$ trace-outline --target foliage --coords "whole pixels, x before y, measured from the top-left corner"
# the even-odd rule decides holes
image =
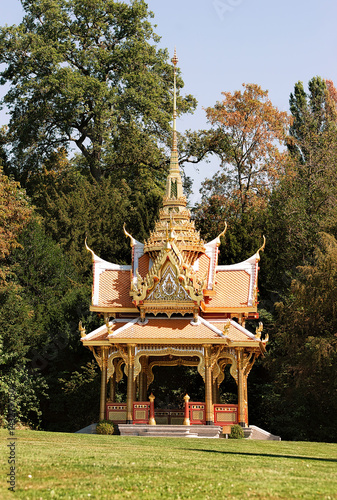
[[[207,199],[211,196],[219,196],[231,215],[239,217],[251,207],[257,209],[266,204],[272,188],[283,172],[284,154],[278,149],[285,139],[286,129],[289,124],[289,119],[286,113],[278,111],[268,98],[268,92],[262,90],[257,84],[243,84],[244,92],[223,92],[224,99],[212,108],[206,108],[207,117],[215,129],[215,135],[218,140],[218,148],[213,151],[219,156],[221,163],[221,170],[210,180],[205,180],[201,191],[203,198]]]
[[[5,172],[8,166],[8,160],[7,155],[5,150],[5,146],[7,142],[7,127],[5,126],[0,126],[0,168],[2,168]]]
[[[53,420],[52,414],[60,414],[55,411],[51,414],[51,408],[63,398],[64,388],[56,381],[62,372],[71,373],[89,357],[83,349],[79,340],[78,321],[85,318],[89,328],[97,326],[97,317],[92,317],[89,311],[90,287],[78,281],[74,269],[57,244],[45,234],[40,222],[33,220],[21,234],[19,240],[20,248],[15,249],[7,259],[7,265],[11,271],[6,284],[0,290],[0,302],[1,306],[0,323],[3,341],[3,361],[0,369],[2,377],[14,376],[18,369],[33,375],[32,380],[43,380],[47,390],[37,392],[39,411],[38,418],[43,409],[43,425],[46,426],[46,419]],[[31,417],[22,410],[22,416],[25,421]],[[65,429],[67,419],[63,416]],[[33,383],[32,392],[36,389]]]
[[[244,84],[244,92],[238,91],[233,93],[223,92],[224,99],[212,108],[206,108],[207,116],[213,126],[211,140],[208,136],[208,149],[219,157],[221,169],[212,178],[204,180],[201,191],[202,201],[195,207],[194,214],[197,226],[206,240],[214,239],[223,229],[226,221],[229,227],[226,237],[226,246],[221,247],[220,263],[233,263],[247,258],[261,246],[262,240],[265,212],[272,190],[284,173],[286,154],[279,149],[285,138],[289,119],[286,113],[278,111],[268,99],[268,93],[255,84]]]
[[[114,425],[113,421],[107,420],[103,420],[97,424],[96,430],[96,434],[105,435],[112,435],[116,433],[115,425]]]
[[[155,404],[157,408],[169,408],[173,409],[184,408],[184,399],[185,393],[189,395],[192,401],[199,401],[204,399],[204,388],[203,383],[199,374],[195,368],[182,366],[169,367],[161,366],[154,366],[153,371],[154,375],[154,379],[149,388],[149,393],[153,392],[156,397]]]
[[[21,0],[26,15],[18,26],[6,26],[0,29],[0,62],[6,65],[1,74],[1,83],[12,84],[3,101],[10,111],[9,138],[15,163],[12,167],[19,179],[26,182],[29,173],[37,169],[59,148],[76,147],[83,157],[85,166],[98,181],[105,172],[117,174],[121,170],[151,165],[153,159],[158,167],[161,155],[157,145],[169,130],[172,111],[171,106],[172,67],[168,62],[167,51],[156,48],[159,38],[154,32],[149,20],[152,16],[143,0],[124,2],[109,0]],[[178,106],[181,112],[191,111],[195,105],[195,100],[190,96],[178,99]],[[179,88],[183,85],[179,77],[177,84]],[[156,171],[152,168],[152,176],[156,177]]]
[[[266,228],[269,244],[266,265],[266,287],[273,291],[276,299],[278,294],[286,293],[296,272],[296,267],[310,261],[319,233],[323,231],[336,235],[337,221],[336,201],[337,193],[336,163],[337,159],[337,135],[336,108],[324,81],[317,77],[309,82],[309,95],[305,94],[302,83],[298,82],[290,99],[290,104],[294,119],[287,142],[291,154],[286,169],[286,173],[272,195],[268,208],[266,220]],[[332,93],[334,88],[331,82],[329,87]]]
[[[149,189],[144,192],[137,191],[132,193],[125,181],[116,186],[112,178],[103,178],[99,183],[91,180],[82,175],[76,169],[68,168],[64,170],[41,173],[36,181],[33,199],[38,211],[43,216],[45,230],[60,246],[80,276],[85,276],[91,272],[90,265],[91,258],[85,247],[86,237],[90,247],[104,259],[118,263],[124,263],[130,259],[131,252],[123,231],[123,223],[132,232],[134,237],[142,241],[147,237],[159,210],[161,199],[158,192]]]
[[[69,366],[69,370],[57,371],[62,375],[53,386],[56,393],[51,404],[48,409],[48,414],[55,413],[54,418],[49,418],[48,427],[52,430],[59,430],[63,429],[72,432],[76,431],[92,423],[97,422],[98,407],[99,403],[100,379],[99,369],[94,361],[88,361],[85,365],[81,365],[78,370],[74,370],[74,366]],[[85,356],[89,358],[92,356]]]
[[[337,241],[332,235],[321,234],[319,246],[316,248],[314,264],[300,267],[298,278],[292,282],[291,295],[282,303],[277,306],[278,316],[272,330],[274,340],[268,355],[267,364],[273,376],[273,388],[269,403],[273,408],[273,412],[269,412],[273,426],[282,424],[282,434],[285,438],[336,441],[337,435],[334,428],[330,425],[336,413],[337,369],[337,315],[336,302],[337,280]]]
[[[0,413],[7,421],[14,418],[15,422],[21,422],[35,428],[40,426],[42,414],[41,409],[41,399],[47,396],[46,390],[48,388],[45,380],[34,370],[29,371],[24,364],[3,369],[6,361],[6,354],[0,351],[0,367],[1,371],[0,386]]]
[[[332,81],[327,82],[318,76],[311,79],[308,84],[309,94],[305,92],[302,81],[295,83],[294,93],[291,93],[289,102],[293,120],[290,129],[290,136],[288,140],[288,146],[290,153],[303,163],[310,161],[310,152],[306,146],[308,140],[311,136],[324,135],[336,121],[336,91]]]
[[[241,426],[237,424],[236,424],[232,426],[231,427],[231,431],[229,435],[229,438],[232,439],[240,439],[244,438],[244,432]]]
[[[0,166],[0,262],[9,254],[12,249],[18,246],[18,236],[29,220],[32,214],[32,209],[26,196],[24,191],[19,188],[19,183],[12,181],[5,175],[4,175]]]

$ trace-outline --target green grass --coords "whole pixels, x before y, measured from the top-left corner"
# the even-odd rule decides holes
[[[239,440],[207,439],[149,438],[54,433],[31,431],[16,431],[16,495],[7,490],[6,475],[9,470],[7,445],[9,436],[6,430],[0,429],[1,443],[1,466],[0,499],[128,499],[241,499],[337,499],[337,444],[294,442],[278,442]]]

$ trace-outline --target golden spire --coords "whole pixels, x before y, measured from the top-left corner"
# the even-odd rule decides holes
[[[169,200],[180,200],[180,203],[174,203],[175,207],[176,205],[186,207],[186,201],[183,194],[182,182],[180,173],[178,157],[177,144],[177,137],[176,120],[177,116],[176,101],[176,76],[177,72],[176,67],[178,60],[175,48],[174,55],[171,61],[172,61],[174,68],[174,84],[173,107],[173,134],[171,155],[170,164],[170,171],[167,179],[166,190],[164,205],[173,205],[170,203],[165,203]]]
[[[174,50],[174,55],[171,61],[173,63],[174,67],[174,85],[173,108],[173,140],[171,156],[171,169],[174,165],[175,166],[179,169],[177,149],[177,139],[176,120],[177,116],[176,103],[176,66],[178,62],[178,59],[176,53],[176,47]]]
[[[170,164],[170,168],[167,179],[165,194],[163,198],[163,207],[160,211],[159,215],[160,219],[156,222],[155,229],[151,234],[149,239],[144,242],[144,253],[148,253],[154,263],[163,248],[169,252],[173,246],[177,247],[182,254],[185,263],[192,266],[200,253],[205,253],[205,248],[204,243],[200,238],[200,234],[195,228],[194,221],[191,221],[191,216],[190,211],[186,208],[187,202],[183,192],[183,188],[178,159],[177,136],[176,122],[177,116],[176,81],[178,60],[175,48],[173,58],[172,58],[174,81],[173,106],[173,119],[172,144]]]

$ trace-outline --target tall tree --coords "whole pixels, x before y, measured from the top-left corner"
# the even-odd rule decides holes
[[[24,191],[20,187],[18,183],[11,180],[3,174],[1,166],[0,169],[0,264],[3,259],[8,256],[12,249],[18,246],[18,236],[30,219],[32,214],[32,209],[26,196]]]
[[[210,179],[205,180],[201,188],[202,202],[196,207],[195,216],[199,227],[206,238],[215,237],[227,220],[238,236],[233,236],[229,246],[222,252],[227,252],[229,261],[244,257],[245,250],[250,251],[251,244],[256,246],[256,238],[253,237],[254,242],[248,242],[253,225],[257,230],[257,236],[261,241],[259,214],[266,207],[273,187],[283,173],[284,169],[285,154],[279,149],[284,139],[289,121],[286,113],[278,111],[268,98],[268,93],[255,84],[243,84],[244,91],[223,92],[224,99],[213,107],[206,110],[207,116],[212,125],[212,139],[208,136],[209,150],[219,157],[221,170]],[[242,238],[238,235],[243,231]]]
[[[34,192],[32,199],[39,213],[43,218],[43,223],[46,233],[57,242],[82,278],[91,273],[90,256],[85,248],[84,242],[87,236],[89,246],[103,258],[118,263],[125,263],[131,258],[130,247],[123,231],[124,222],[135,238],[141,241],[146,238],[157,216],[161,201],[161,192],[149,186],[146,191],[133,191],[124,180],[117,183],[113,177],[102,178],[100,182],[94,181],[82,175],[77,168],[73,168],[70,162],[61,154],[58,159],[58,169],[45,169],[32,177],[34,181]],[[139,185],[143,182],[139,177]]]
[[[290,129],[290,136],[288,142],[288,147],[293,156],[297,157],[302,163],[310,160],[310,151],[307,151],[306,145],[311,138],[320,137],[330,129],[332,124],[336,122],[336,108],[335,104],[336,90],[334,87],[333,82],[329,81],[329,88],[326,81],[317,75],[311,79],[308,84],[308,93],[305,92],[303,82],[300,81],[295,84],[294,92],[290,94],[289,104],[293,120]]]
[[[106,0],[21,0],[26,13],[20,25],[0,28],[0,62],[6,65],[1,74],[1,84],[9,83],[10,87],[4,99],[10,113],[9,136],[15,161],[16,174],[25,182],[29,171],[36,169],[58,148],[76,146],[85,159],[85,164],[95,179],[99,180],[104,173],[115,167],[110,165],[112,151],[116,146],[116,151],[122,152],[121,142],[128,144],[133,129],[137,136],[149,136],[149,142],[157,146],[159,139],[167,133],[172,112],[171,107],[172,68],[168,63],[167,51],[156,48],[159,37],[154,33],[149,19],[152,15],[143,0],[134,0],[130,2]],[[177,100],[181,112],[192,110],[196,102],[191,96]],[[149,164],[147,156],[134,140],[133,147],[137,149],[137,161]],[[178,78],[178,87],[182,86],[182,80]],[[128,161],[126,167],[132,167]]]
[[[285,175],[273,193],[268,209],[268,216],[266,225],[269,236],[270,248],[267,257],[269,288],[279,292],[286,292],[296,274],[296,267],[310,262],[319,232],[325,232],[337,235],[337,178],[336,173],[337,151],[337,119],[336,106],[333,96],[336,91],[331,81],[328,89],[325,81],[317,76],[308,82],[309,92],[305,93],[302,82],[296,83],[294,91],[290,96],[290,104],[293,120],[287,142],[290,153]]]
[[[272,330],[272,342],[267,358],[267,365],[272,375],[273,383],[270,388],[270,392],[265,399],[265,411],[274,430],[281,433],[287,439],[306,439],[324,441],[336,441],[337,437],[336,429],[331,425],[337,410],[337,340],[336,336],[337,320],[336,298],[337,286],[337,241],[332,235],[320,234],[312,265],[300,267],[297,279],[292,281],[291,294],[283,303],[279,303],[277,309],[277,319]]]
[[[251,205],[257,206],[266,203],[272,187],[283,171],[282,166],[283,156],[278,147],[283,142],[289,121],[286,113],[277,110],[268,98],[268,92],[263,90],[257,84],[243,84],[244,91],[227,92],[223,92],[224,98],[222,102],[218,102],[215,107],[206,109],[207,118],[215,128],[215,133],[218,138],[218,148],[213,151],[219,156],[221,163],[221,171],[217,173],[213,179],[204,181],[202,194],[209,196],[209,192],[213,195],[219,195],[227,198],[238,216],[245,212]]]
[[[296,439],[335,440],[336,436],[329,424],[335,412],[336,373],[334,368],[336,363],[336,314],[333,298],[336,292],[337,179],[336,173],[337,151],[336,90],[332,82],[327,82],[316,76],[309,82],[307,94],[301,82],[297,83],[290,99],[293,121],[287,143],[290,153],[286,174],[272,194],[266,224],[269,243],[264,262],[265,275],[264,306],[273,310],[276,301],[274,326],[270,324],[271,342],[266,365],[270,378],[269,393],[264,396],[266,407],[260,409],[269,417],[269,424],[274,431],[282,433],[285,438]]]

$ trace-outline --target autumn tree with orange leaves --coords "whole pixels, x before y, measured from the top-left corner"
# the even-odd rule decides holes
[[[266,91],[256,84],[243,84],[243,91],[223,92],[224,99],[214,106],[206,109],[207,116],[213,128],[213,148],[211,152],[220,159],[220,169],[212,178],[204,181],[201,189],[202,199],[195,212],[197,224],[206,237],[214,237],[215,233],[222,228],[225,220],[233,224],[243,220],[248,213],[259,211],[266,207],[272,189],[284,171],[285,160],[288,153],[281,149],[290,123],[290,119],[286,112],[281,112],[273,106]]]
[[[213,107],[206,108],[207,118],[215,129],[216,133],[226,137],[227,148],[216,152],[221,161],[221,169],[212,180],[206,180],[203,192],[211,190],[212,194],[225,194],[236,201],[236,213],[244,212],[252,205],[265,204],[271,189],[283,169],[284,154],[280,151],[279,147],[283,142],[289,122],[287,113],[278,111],[272,104],[268,97],[268,92],[261,89],[260,85],[252,84],[243,84],[244,91],[223,92],[224,99]]]
[[[1,167],[0,170],[0,261],[5,258],[9,254],[11,250],[19,245],[18,240],[18,236],[30,219],[32,211],[27,198],[23,190],[20,189],[19,183],[13,181],[3,174]]]

